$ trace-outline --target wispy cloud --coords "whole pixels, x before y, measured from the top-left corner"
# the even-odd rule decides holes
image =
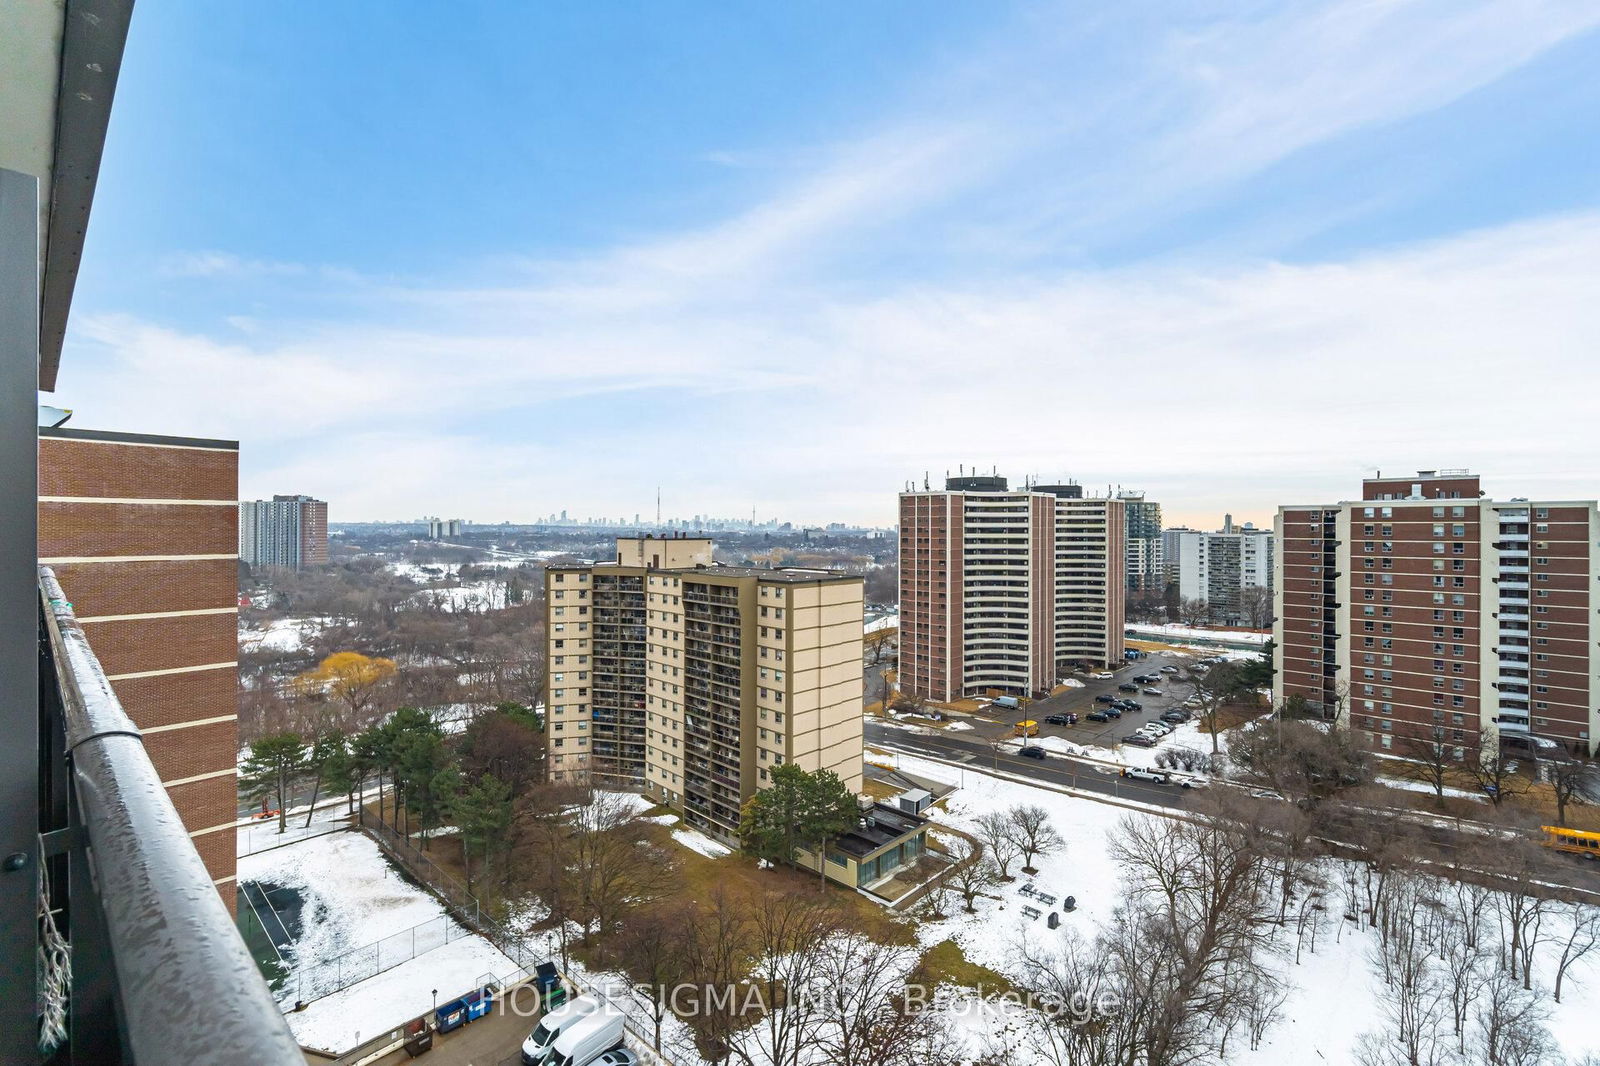
[[[549,512],[631,513],[654,489],[658,457],[670,454],[688,510],[746,513],[752,501],[803,519],[889,519],[891,494],[904,478],[964,462],[1144,486],[1182,518],[1210,520],[1212,509],[1261,518],[1280,498],[1344,491],[1365,464],[1476,465],[1525,487],[1551,476],[1545,456],[1594,466],[1600,447],[1583,430],[1597,379],[1589,348],[1600,331],[1600,214],[1537,219],[1316,265],[1231,256],[1215,241],[1202,254],[1091,270],[1097,246],[1149,227],[1309,146],[1445,105],[1600,21],[1600,9],[1558,3],[1414,2],[1292,4],[1216,21],[1178,13],[1140,23],[1048,4],[886,106],[879,123],[761,164],[772,187],[713,223],[560,260],[530,255],[494,285],[358,279],[330,294],[324,271],[213,253],[186,258],[172,274],[205,279],[272,277],[305,292],[299,313],[219,317],[219,326],[180,329],[131,315],[91,315],[78,325],[96,352],[94,378],[72,381],[74,406],[102,423],[244,438],[248,492],[316,491],[341,501],[344,516],[448,509],[488,519]],[[1558,380],[1536,425],[1514,417],[1504,398]],[[1112,57],[1084,54],[1104,41],[1125,46]],[[732,148],[722,166],[750,161]]]

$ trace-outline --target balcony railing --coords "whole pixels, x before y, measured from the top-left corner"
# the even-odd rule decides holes
[[[153,1064],[230,1061],[300,1066],[305,1060],[145,751],[141,736],[120,705],[52,571],[40,568],[41,733],[49,742],[42,754],[40,840],[48,897],[44,903],[70,954],[70,973],[52,964],[62,953],[47,952],[41,962],[41,1000],[61,1042],[51,1061],[104,1064]]]

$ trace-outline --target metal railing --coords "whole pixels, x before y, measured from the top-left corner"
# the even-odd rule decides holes
[[[54,1060],[102,1064],[238,1061],[301,1065],[303,1056],[151,762],[138,731],[121,706],[51,569],[40,567],[41,731],[49,742],[44,756],[40,846],[48,895],[45,905],[70,950],[70,974],[46,966],[46,1009],[65,1010],[65,1041]]]

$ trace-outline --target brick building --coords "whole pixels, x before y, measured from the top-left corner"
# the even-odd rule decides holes
[[[1600,580],[1596,501],[1487,500],[1477,476],[1461,471],[1423,471],[1412,477],[1367,479],[1359,501],[1280,507],[1276,522],[1279,547],[1276,589],[1276,701],[1298,695],[1329,716],[1346,720],[1377,749],[1401,751],[1418,743],[1443,742],[1461,759],[1483,739],[1526,747],[1553,742],[1575,752],[1594,753],[1600,733],[1600,660],[1594,655],[1596,582]]]
[[[233,442],[67,429],[41,429],[39,445],[39,561],[54,570],[119,699],[144,736],[145,747],[211,875],[231,908],[234,901],[237,732],[237,444]]]
[[[995,690],[1024,696],[1051,689],[1057,678],[1076,666],[1120,662],[1123,657],[1123,626],[1127,584],[1124,500],[1084,496],[1079,485],[1034,486],[1012,491],[1000,476],[949,477],[943,490],[906,491],[900,495],[900,628],[899,683],[902,689],[942,703]]]

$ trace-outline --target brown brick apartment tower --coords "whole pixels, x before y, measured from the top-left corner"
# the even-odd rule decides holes
[[[1460,759],[1477,746],[1481,734],[1523,747],[1551,741],[1575,752],[1594,753],[1600,730],[1600,660],[1594,655],[1596,582],[1600,580],[1596,503],[1483,499],[1477,476],[1461,471],[1421,471],[1414,477],[1367,479],[1359,501],[1280,507],[1276,523],[1278,543],[1275,701],[1295,696],[1353,726],[1377,749],[1403,751],[1410,742],[1444,741]]]
[[[1058,677],[1075,665],[1119,662],[1123,655],[1126,538],[1124,500],[1084,496],[1078,485],[1035,486],[1012,491],[1000,476],[949,477],[943,490],[906,491],[900,495],[900,687],[942,703],[994,690],[1026,696],[1051,688]]]
[[[53,568],[121,703],[142,732],[149,755],[229,909],[234,905],[237,731],[237,444],[233,442],[65,429],[40,430],[39,563]]]

